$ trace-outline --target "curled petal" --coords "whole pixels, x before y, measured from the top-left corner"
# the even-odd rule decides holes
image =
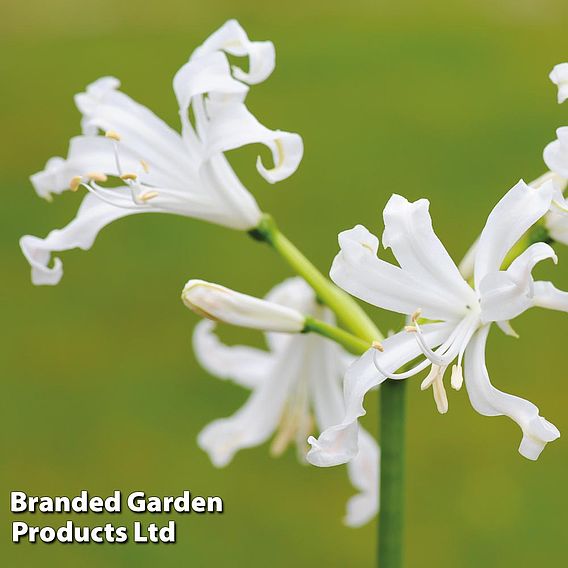
[[[547,214],[545,222],[548,232],[553,240],[568,246],[568,213],[556,211],[553,209]]]
[[[378,239],[363,226],[359,225],[350,230],[340,233],[339,237],[340,251],[334,260],[329,274],[335,283],[349,293],[375,306],[404,314],[411,314],[418,308],[422,308],[424,316],[431,319],[457,320],[462,318],[467,311],[466,303],[456,304],[452,297],[440,292],[440,289],[399,267],[377,258]]]
[[[147,211],[149,209],[127,209],[112,206],[102,201],[92,194],[88,194],[84,199],[75,218],[64,228],[52,231],[43,239],[28,235],[20,238],[20,245],[24,255],[31,265],[31,272],[32,282],[37,285],[56,285],[62,277],[63,271],[62,264],[59,258],[55,258],[53,266],[49,266],[52,252],[56,252],[79,248],[87,250],[92,246],[96,237],[101,229],[115,220],[131,214]],[[129,202],[129,197],[124,196],[125,202]]]
[[[558,93],[557,95],[559,104],[563,103],[568,97],[568,63],[562,63],[555,65],[553,69],[549,75],[551,81],[558,86]]]
[[[335,466],[349,461],[358,453],[358,418],[366,414],[363,404],[364,398],[367,392],[387,379],[376,367],[375,360],[382,370],[388,373],[392,373],[418,356],[422,352],[412,334],[401,332],[388,338],[383,342],[384,352],[378,352],[372,348],[350,366],[346,373],[344,385],[345,413],[342,422],[328,428],[321,433],[318,440],[311,436],[308,440],[312,447],[307,456],[308,461],[314,465],[322,467]],[[449,324],[428,324],[422,326],[423,336],[431,348],[439,346],[451,333],[453,326]]]
[[[465,381],[471,404],[476,411],[485,416],[496,416],[503,415],[507,416],[516,422],[522,430],[523,436],[519,449],[520,454],[531,460],[537,459],[547,443],[557,439],[560,435],[558,429],[544,418],[540,416],[538,408],[530,402],[521,398],[500,391],[491,384],[485,362],[485,347],[490,326],[486,325],[475,334],[466,351],[465,360]]]
[[[482,317],[485,322],[509,320],[513,319],[534,305],[533,295],[534,291],[534,283],[531,272],[537,263],[546,259],[552,259],[556,264],[557,258],[553,249],[546,243],[540,242],[532,245],[513,261],[507,270],[488,274],[481,282],[479,290],[481,299]]]
[[[222,343],[215,333],[215,323],[208,320],[202,320],[195,328],[193,336],[193,344],[195,355],[201,366],[211,374],[222,379],[229,379],[244,387],[252,389],[256,387],[269,377],[274,360],[272,354],[263,350],[241,345],[229,346]]]
[[[249,56],[248,73],[236,66],[233,67],[233,73],[236,78],[250,84],[255,84],[263,81],[273,72],[275,65],[275,51],[273,43],[269,41],[250,41],[245,31],[235,19],[228,21],[208,38],[201,46],[194,51],[191,59],[196,59],[220,50],[235,56],[242,57]]]
[[[477,248],[475,263],[475,286],[478,290],[480,283],[487,274],[499,271],[503,261],[509,251],[525,232],[549,210],[555,191],[553,181],[544,184],[538,188],[532,188],[521,180],[503,197],[493,209],[481,234]]]
[[[557,139],[547,145],[543,152],[543,159],[549,169],[563,178],[568,178],[568,127],[561,127],[556,130]]]
[[[347,464],[349,475],[352,485],[361,492],[350,498],[347,504],[346,516],[344,521],[347,526],[356,527],[364,525],[375,517],[379,508],[379,485],[380,451],[376,442],[372,436],[360,427],[358,444],[359,448],[358,455]]]
[[[230,104],[213,99],[207,103],[208,114],[210,119],[207,132],[207,153],[223,152],[241,147],[245,145],[257,143],[264,144],[271,150],[274,164],[273,168],[266,168],[259,157],[257,161],[257,170],[269,183],[275,183],[288,177],[296,171],[303,157],[303,143],[300,135],[278,130],[271,130],[261,124],[248,110],[244,104],[236,102]]]

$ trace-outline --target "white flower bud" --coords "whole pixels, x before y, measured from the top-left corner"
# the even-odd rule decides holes
[[[555,83],[558,87],[558,103],[560,104],[564,102],[568,97],[568,63],[562,63],[556,65],[553,69],[549,75],[549,77],[553,83]]]
[[[271,302],[240,293],[220,285],[200,280],[189,280],[182,291],[182,299],[185,305],[200,316],[216,321],[249,328],[267,331],[297,333],[303,330],[305,323],[305,316],[296,310]]]

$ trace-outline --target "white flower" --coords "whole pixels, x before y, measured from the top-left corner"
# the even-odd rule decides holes
[[[230,289],[220,285],[199,280],[190,280],[185,286],[182,293],[182,300],[186,306],[201,316],[214,321],[226,323],[238,326],[268,331],[292,333],[300,333],[305,327],[305,315],[295,309],[273,302],[256,298]]]
[[[230,379],[253,391],[243,407],[230,417],[214,421],[199,434],[198,443],[209,455],[216,467],[226,467],[238,450],[261,445],[276,433],[271,444],[271,454],[280,455],[292,441],[296,443],[299,459],[304,462],[307,447],[306,440],[315,427],[321,431],[339,422],[345,411],[340,384],[345,370],[353,358],[332,341],[314,334],[295,334],[268,333],[266,337],[269,351],[242,346],[227,346],[222,344],[214,333],[215,323],[205,320],[197,326],[194,336],[194,348],[199,362],[212,374],[224,379]],[[376,514],[378,506],[378,446],[370,435],[361,428],[358,433],[359,452],[348,468],[352,483],[361,493],[350,499],[347,509],[346,523],[352,526],[364,524]],[[274,288],[266,297],[267,301],[301,313],[311,313],[333,324],[333,316],[329,310],[318,305],[313,292],[301,278],[292,278]]]
[[[312,447],[307,459],[316,465],[328,466],[346,462],[357,452],[357,419],[364,414],[363,401],[365,394],[387,378],[405,379],[431,366],[430,374],[422,383],[423,390],[431,385],[439,412],[446,412],[448,405],[443,379],[446,369],[451,366],[451,386],[459,390],[464,378],[471,403],[478,412],[486,416],[507,415],[519,424],[524,435],[518,451],[525,457],[535,460],[546,444],[559,436],[558,430],[540,415],[534,404],[498,390],[490,383],[485,364],[485,344],[491,323],[496,322],[506,333],[514,333],[508,321],[534,305],[568,312],[568,293],[559,291],[549,282],[534,281],[530,272],[539,261],[550,258],[556,262],[554,251],[545,243],[534,244],[517,257],[505,272],[499,268],[512,247],[526,231],[549,210],[555,187],[550,182],[535,190],[521,181],[506,194],[492,211],[480,237],[475,257],[474,288],[469,286],[433,231],[428,201],[422,200],[412,203],[397,195],[392,196],[385,209],[383,243],[391,248],[399,267],[376,257],[379,240],[360,225],[339,235],[340,251],[333,263],[330,276],[340,286],[351,294],[376,306],[410,316],[412,325],[383,342],[384,353],[371,349],[349,368],[345,380],[346,415],[341,422],[322,433],[318,440],[311,438]],[[397,370],[419,356],[426,357],[411,370],[396,375]],[[421,316],[433,323],[419,324]],[[465,354],[465,372],[462,372],[462,360]]]
[[[552,82],[558,86],[558,103],[560,104],[564,102],[568,97],[568,63],[562,63],[554,66],[554,67],[549,76]]]
[[[76,248],[89,249],[102,228],[116,219],[132,214],[146,212],[168,212],[204,220],[239,230],[250,230],[258,225],[262,213],[255,200],[239,180],[223,153],[250,143],[262,143],[271,150],[275,166],[268,170],[258,158],[257,169],[268,182],[274,183],[291,175],[299,165],[304,151],[300,135],[267,129],[249,112],[244,103],[249,88],[245,83],[253,84],[267,79],[274,67],[274,45],[270,42],[251,42],[237,22],[231,19],[195,51],[174,77],[174,89],[178,102],[182,128],[181,134],[172,129],[150,111],[118,90],[119,81],[111,76],[100,79],[74,98],[82,116],[83,135],[71,139],[67,159],[51,158],[43,171],[32,176],[31,180],[39,196],[50,198],[51,194],[82,187],[90,192],[84,199],[74,220],[61,230],[54,230],[44,239],[28,235],[21,238],[21,247],[32,268],[32,281],[36,284],[56,284],[62,276],[62,262],[56,258],[51,268],[49,264],[52,252]],[[248,73],[230,65],[226,54],[249,57]],[[109,176],[114,178],[114,187],[102,186]]]

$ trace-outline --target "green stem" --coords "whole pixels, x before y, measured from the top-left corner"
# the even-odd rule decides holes
[[[368,342],[344,330],[320,320],[307,316],[306,318],[304,332],[314,332],[333,340],[341,345],[350,352],[356,355],[361,355],[367,351],[370,346]]]
[[[380,485],[379,543],[378,558],[380,568],[401,568],[403,563],[404,491],[404,476],[405,414],[405,400],[406,380],[389,380],[382,384],[380,390],[380,432],[381,452]]]
[[[306,281],[315,291],[319,299],[329,307],[336,315],[343,325],[356,335],[370,343],[375,340],[381,340],[383,336],[358,303],[347,294],[337,287],[320,272],[295,246],[292,242],[288,240],[278,228],[270,215],[264,214],[259,226],[249,233],[256,239],[268,243],[293,269],[296,273],[303,277]]]

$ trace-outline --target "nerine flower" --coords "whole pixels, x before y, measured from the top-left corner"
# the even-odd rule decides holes
[[[104,76],[74,98],[82,117],[82,135],[71,140],[67,158],[51,158],[43,170],[30,178],[38,195],[50,199],[53,194],[82,187],[88,191],[73,221],[61,229],[52,231],[43,239],[29,235],[21,237],[21,247],[32,268],[32,281],[36,284],[57,284],[63,275],[62,262],[58,257],[50,267],[51,253],[76,248],[89,249],[102,228],[117,219],[133,214],[147,212],[167,212],[196,218],[239,230],[250,230],[258,225],[262,213],[255,200],[239,180],[225,156],[225,152],[252,143],[262,143],[272,151],[274,166],[268,169],[258,158],[257,169],[268,182],[274,183],[291,175],[299,165],[304,151],[300,135],[266,128],[249,112],[244,103],[250,85],[263,82],[274,69],[275,51],[271,41],[250,41],[237,21],[231,20],[214,33],[198,48],[176,74],[173,83],[181,120],[181,134],[171,128],[149,110],[118,90],[120,85],[117,79]],[[230,64],[226,55],[248,58],[248,72]]]
[[[486,416],[506,415],[517,422],[524,434],[518,451],[529,459],[537,459],[546,444],[559,437],[558,429],[541,416],[537,407],[530,402],[498,390],[491,384],[485,362],[485,346],[491,325],[494,321],[507,333],[513,334],[509,321],[533,306],[568,311],[568,293],[557,290],[550,282],[534,281],[530,271],[543,259],[557,260],[552,248],[544,243],[535,243],[514,259],[506,270],[501,270],[504,259],[521,236],[549,210],[555,187],[549,182],[535,190],[521,181],[510,190],[493,209],[481,234],[475,257],[473,287],[468,284],[433,231],[428,201],[423,199],[411,203],[399,195],[393,195],[385,208],[383,244],[391,248],[399,266],[377,258],[379,240],[361,225],[339,235],[340,251],[333,262],[331,276],[335,283],[351,294],[378,307],[410,316],[409,327],[382,342],[384,351],[370,349],[348,369],[345,380],[346,413],[342,421],[323,432],[318,439],[310,438],[311,449],[307,459],[315,465],[328,466],[346,462],[357,452],[357,421],[364,413],[363,400],[366,393],[386,379],[406,379],[429,367],[430,371],[421,388],[432,387],[438,411],[445,413],[449,407],[443,379],[447,369],[451,369],[451,387],[460,389],[464,380],[474,410]],[[411,369],[396,372],[418,357],[424,358]]]
[[[232,416],[217,420],[206,426],[198,437],[198,443],[209,455],[215,467],[225,467],[239,449],[259,446],[273,436],[270,449],[272,455],[279,456],[291,442],[295,442],[299,459],[304,462],[308,436],[316,430],[322,431],[336,424],[342,419],[345,410],[341,387],[343,374],[354,358],[332,341],[314,334],[266,333],[269,351],[243,346],[229,346],[222,344],[215,334],[215,322],[204,320],[198,324],[194,334],[194,348],[198,360],[204,368],[217,377],[230,380],[253,391],[245,405]],[[301,278],[292,278],[277,286],[263,300],[242,298],[244,317],[238,316],[250,326],[265,329],[282,329],[282,323],[294,320],[287,311],[299,314],[311,313],[331,324],[334,320],[332,313],[317,303],[313,291]],[[375,516],[378,506],[378,472],[379,452],[375,441],[368,432],[360,428],[357,434],[358,454],[348,465],[349,478],[360,493],[349,500],[345,522],[351,526],[360,526]],[[204,305],[211,306],[210,297],[205,303],[198,299],[199,312]],[[232,314],[239,298],[232,298],[230,310]],[[215,318],[223,313],[222,306],[217,305]],[[234,315],[219,318],[230,322]],[[269,313],[273,313],[274,322],[269,321]]]

